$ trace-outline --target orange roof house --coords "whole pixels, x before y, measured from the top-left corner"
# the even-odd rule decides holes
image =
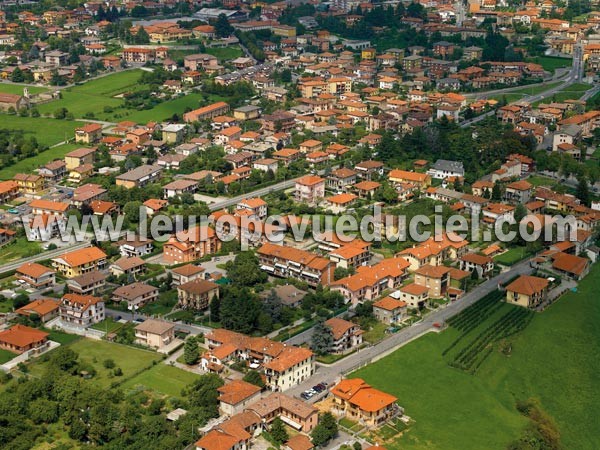
[[[16,310],[17,314],[27,317],[34,315],[37,315],[44,323],[58,315],[59,307],[59,303],[57,300],[46,298],[40,298]]]
[[[332,413],[356,421],[360,421],[368,426],[377,427],[383,424],[400,413],[400,409],[396,403],[398,399],[394,396],[373,388],[360,378],[354,379],[346,379],[339,382],[336,386],[331,389],[331,393],[333,397]]]
[[[521,276],[506,286],[506,301],[509,303],[529,308],[537,306],[545,300],[549,282],[547,279],[528,275],[521,275]]]
[[[22,325],[15,325],[7,330],[0,332],[0,348],[19,354],[23,353],[29,350],[36,349],[40,349],[47,341],[48,333],[44,332],[40,330]]]

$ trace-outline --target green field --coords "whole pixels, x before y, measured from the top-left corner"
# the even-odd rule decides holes
[[[50,146],[66,140],[67,139],[72,139],[74,135],[74,130],[82,125],[81,122],[43,118],[22,117],[15,115],[0,114],[0,128],[12,130],[20,130],[24,132],[25,136],[35,136],[38,141],[42,144]]]
[[[524,259],[528,254],[525,247],[512,247],[507,251],[493,258],[496,263],[502,264],[507,266],[511,266]]]
[[[536,314],[526,329],[519,334],[508,339],[512,345],[512,351],[508,357],[495,348],[474,375],[450,367],[442,353],[460,333],[454,328],[439,334],[429,334],[407,345],[385,358],[354,373],[352,377],[361,377],[374,386],[397,396],[406,413],[415,421],[404,434],[393,442],[382,443],[387,449],[470,450],[504,450],[510,442],[520,437],[528,422],[515,408],[516,402],[534,397],[539,400],[541,406],[557,423],[564,449],[594,450],[600,447],[600,432],[597,426],[597,418],[600,414],[600,390],[597,385],[597,375],[600,370],[600,303],[595,292],[600,281],[600,266],[596,266],[591,273],[579,286],[579,293],[569,292],[557,303],[542,313]]]
[[[532,58],[531,62],[539,64],[547,71],[552,72],[559,68],[568,67],[572,67],[572,58],[566,58],[546,56]]]
[[[50,148],[33,157],[24,159],[6,168],[0,169],[0,180],[4,180],[11,179],[17,173],[32,173],[34,169],[36,169],[55,159],[62,159],[69,152],[77,148],[81,147],[81,145],[75,144],[62,144],[62,145]]]
[[[80,339],[70,344],[70,348],[79,354],[79,360],[92,366],[98,373],[92,378],[93,382],[105,387],[109,386],[114,382],[122,381],[142,371],[151,367],[153,361],[160,361],[161,355],[153,352],[108,342],[88,339]],[[113,359],[116,367],[122,368],[123,376],[111,376],[112,370],[106,369],[103,364],[106,359]],[[44,363],[34,363],[30,366],[33,374],[42,374],[44,369]]]
[[[28,89],[30,94],[36,94],[48,91],[50,89],[36,86],[27,86],[16,84],[12,84],[0,83],[0,93],[4,93],[13,94],[23,95],[24,89],[26,86]]]
[[[567,100],[577,100],[581,98],[586,91],[593,87],[589,84],[585,83],[575,83],[557,92],[550,97],[533,103],[533,106],[536,106],[542,103],[555,102],[563,102]]]
[[[33,242],[29,241],[24,237],[18,237],[16,242],[0,248],[0,264],[4,264],[9,262],[28,257],[33,256],[42,252],[41,246],[39,242]]]
[[[237,58],[243,55],[243,52],[240,47],[236,46],[230,46],[232,47],[206,48],[206,53],[217,57],[220,62],[226,62]]]
[[[188,385],[197,379],[198,375],[175,367],[164,364],[159,364],[143,372],[124,383],[122,387],[125,391],[138,388],[146,389],[161,393],[173,397],[177,397],[181,396],[181,390]]]
[[[111,317],[107,317],[106,319],[100,322],[93,325],[92,326],[93,329],[101,331],[107,333],[111,333],[121,328],[123,324],[115,320]]]
[[[117,108],[123,104],[123,99],[114,97],[120,94],[144,88],[144,86],[138,83],[142,71],[137,69],[117,73],[86,82],[83,84],[65,89],[61,91],[62,98],[39,106],[38,109],[42,115],[52,115],[58,109],[64,107],[77,118],[83,117],[87,113],[92,112],[99,118],[104,118],[107,114],[103,112],[105,107]]]
[[[3,364],[11,360],[15,357],[17,356],[17,355],[7,350],[1,349],[0,350],[0,364]]]
[[[522,87],[503,94],[497,94],[490,97],[499,101],[503,99],[510,103],[524,99],[526,100],[528,96],[535,95],[544,92],[557,86],[562,82],[558,81],[556,82],[538,85],[527,87]]]

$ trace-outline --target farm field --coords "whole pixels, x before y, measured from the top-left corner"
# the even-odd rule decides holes
[[[592,87],[590,84],[584,83],[575,83],[555,93],[551,98],[547,98],[534,103],[533,106],[536,106],[544,102],[563,102],[566,100],[577,100],[582,97],[584,93]]]
[[[535,95],[553,88],[557,86],[562,82],[557,81],[555,82],[533,86],[529,87],[525,86],[507,93],[494,95],[490,97],[499,101],[503,99],[510,103],[523,99],[531,95]]]
[[[474,374],[448,365],[453,359],[452,350],[441,356],[462,332],[452,327],[439,334],[429,334],[407,345],[385,358],[354,373],[351,377],[361,377],[374,386],[397,396],[406,413],[415,421],[404,434],[393,441],[381,443],[391,450],[416,449],[451,450],[506,449],[509,443],[520,437],[529,421],[515,409],[516,401],[537,398],[542,408],[557,422],[563,448],[583,450],[598,449],[600,442],[596,419],[600,413],[600,393],[595,382],[600,366],[600,329],[596,325],[600,317],[600,305],[594,292],[600,282],[600,266],[596,266],[578,288],[578,293],[570,292],[543,313],[536,313],[522,332],[507,337],[511,350],[508,354],[500,352],[498,342],[492,344],[492,350]],[[472,330],[455,348],[456,353],[464,345],[475,340],[483,328],[494,323],[501,316],[518,307],[500,304],[495,312],[484,319],[484,324]]]
[[[73,138],[74,129],[82,125],[80,122],[47,118],[43,118],[21,117],[16,115],[0,114],[0,129],[19,130],[23,131],[25,136],[34,136],[40,143],[50,146],[56,144],[65,140]]]
[[[39,242],[31,242],[26,239],[26,237],[18,237],[16,242],[1,248],[0,251],[0,264],[4,264],[9,262],[28,257],[33,256],[42,252],[41,246]]]
[[[0,83],[0,93],[13,94],[23,95],[24,88],[27,87],[31,94],[36,94],[49,91],[49,89],[44,87],[32,86],[27,86],[18,84]]]
[[[552,72],[559,68],[568,67],[572,67],[572,58],[566,58],[547,56],[539,56],[532,59],[531,62],[539,64],[547,71]]]
[[[138,83],[142,71],[138,69],[120,72],[83,83],[83,84],[61,90],[62,98],[39,106],[38,109],[41,114],[50,116],[58,109],[64,107],[77,118],[81,118],[87,113],[92,112],[99,118],[103,118],[104,110],[105,107],[117,108],[123,104],[123,100],[114,97],[125,92],[141,89],[145,86]]]
[[[126,391],[139,388],[152,390],[152,391],[173,397],[180,397],[182,389],[198,378],[198,375],[175,367],[164,364],[158,364],[125,382],[121,387]]]
[[[34,169],[36,169],[55,159],[62,159],[69,152],[82,146],[78,144],[62,144],[62,145],[50,148],[33,157],[24,159],[8,167],[0,169],[0,180],[10,179],[17,173],[32,173]]]
[[[221,61],[226,60],[232,60],[241,56],[243,56],[243,52],[239,46],[233,46],[229,47],[216,47],[212,48],[207,46],[205,53],[210,54],[216,57]]]
[[[79,354],[79,359],[85,363],[91,365],[98,373],[92,378],[92,382],[96,383],[103,387],[108,387],[114,382],[123,381],[139,372],[151,367],[153,361],[160,361],[161,355],[154,352],[102,341],[87,339],[79,339],[68,346],[73,350]],[[108,359],[112,359],[115,363],[115,368],[118,367],[122,370],[122,376],[111,376],[112,369],[105,368],[103,362]],[[33,363],[31,366],[32,373],[37,374],[43,373],[43,363]]]

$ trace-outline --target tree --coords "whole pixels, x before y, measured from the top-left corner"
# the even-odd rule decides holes
[[[322,355],[327,354],[329,350],[333,344],[333,336],[331,328],[325,324],[323,319],[320,319],[316,324],[313,329],[313,333],[310,346],[313,351],[318,355]]]
[[[265,387],[265,383],[262,377],[258,371],[254,370],[249,370],[243,378],[243,381],[245,381],[259,387],[263,388]]]
[[[248,334],[255,330],[258,318],[261,312],[261,302],[257,295],[245,288],[229,287],[224,293],[221,302],[220,314],[221,316],[221,324],[224,328],[246,334]]]
[[[130,201],[125,204],[123,208],[123,213],[128,220],[133,223],[138,223],[140,218],[140,209],[143,204],[139,201]]]
[[[576,192],[576,196],[585,206],[589,206],[591,201],[591,197],[588,182],[586,176],[580,176],[578,182]]]
[[[258,259],[254,253],[249,251],[245,251],[237,255],[234,260],[227,263],[227,269],[229,277],[235,285],[251,287],[266,281],[267,277],[266,273],[260,269],[260,265]]]
[[[199,348],[195,338],[191,337],[186,340],[184,347],[184,360],[187,365],[193,365],[197,363],[199,358]]]
[[[271,436],[277,443],[282,444],[288,440],[289,438],[287,431],[282,420],[278,416],[272,421],[270,432]]]
[[[225,14],[220,14],[217,19],[214,25],[215,29],[215,33],[217,37],[222,38],[229,37],[234,31],[233,27],[229,23],[227,18]]]
[[[210,309],[210,320],[214,322],[219,322],[220,320],[220,308],[221,302],[218,296],[216,295],[215,294],[211,300],[209,307]]]
[[[143,27],[140,27],[134,38],[134,43],[139,44],[148,44],[150,41],[149,35]]]
[[[497,182],[496,182],[493,187],[491,194],[491,199],[497,201],[501,200],[502,198],[502,192],[500,184]]]
[[[314,428],[312,434],[311,432],[312,441],[315,446],[322,446],[329,442],[333,438],[338,434],[338,428],[337,423],[335,419],[331,413],[327,412],[319,416],[319,424]]]
[[[18,67],[16,67],[12,73],[11,76],[11,81],[14,82],[23,82],[24,80],[24,75],[22,70]]]

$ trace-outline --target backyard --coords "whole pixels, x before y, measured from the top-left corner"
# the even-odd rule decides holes
[[[180,397],[182,389],[193,382],[199,376],[195,374],[175,367],[164,364],[158,364],[128,380],[121,387],[126,391],[136,389],[150,390],[159,393],[172,397]]]
[[[398,397],[398,402],[414,421],[409,431],[385,446],[390,450],[408,449],[459,450],[506,449],[509,443],[520,437],[529,420],[516,410],[515,403],[533,397],[539,401],[542,408],[556,421],[561,437],[563,448],[583,450],[597,449],[600,441],[597,428],[597,418],[600,413],[600,395],[595,382],[600,366],[600,329],[596,325],[600,317],[600,305],[594,292],[600,282],[600,266],[596,266],[584,281],[579,284],[578,293],[570,292],[550,308],[534,317],[524,330],[507,338],[511,349],[509,354],[499,351],[500,345],[494,344],[490,354],[474,375],[448,365],[449,355],[443,358],[442,353],[460,336],[461,331],[453,327],[439,334],[429,334],[409,344],[387,357],[352,374],[351,377],[361,377],[374,386]],[[493,315],[485,319],[487,324],[493,323],[498,317]]]
[[[509,249],[505,252],[493,258],[495,262],[507,266],[511,266],[524,259],[529,255],[526,248],[521,246],[514,246]]]
[[[161,355],[148,350],[139,349],[123,345],[102,341],[86,339],[80,339],[70,344],[70,348],[79,354],[79,360],[91,366],[97,372],[92,381],[103,387],[108,387],[115,382],[122,382],[151,367],[153,363],[161,360]],[[44,362],[36,362],[31,365],[31,372],[35,374],[39,374],[43,373]],[[104,362],[110,359],[114,360],[115,365],[114,369],[105,367]],[[114,375],[114,371],[117,367],[121,369],[123,375],[117,376]]]

